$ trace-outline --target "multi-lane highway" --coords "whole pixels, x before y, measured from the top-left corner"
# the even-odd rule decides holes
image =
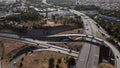
[[[85,43],[84,46],[83,46],[81,51],[80,52],[77,64],[76,65],[77,68],[97,68],[98,63],[99,59],[98,61],[99,57],[99,53],[100,49],[99,46],[98,46],[91,44]],[[97,36],[98,28],[93,22],[93,20],[84,14],[74,10],[69,10],[72,12],[78,15],[79,17],[80,15],[83,21],[85,30],[85,34],[96,36]]]
[[[80,37],[81,36],[89,37],[85,39],[88,40],[92,42],[95,41],[93,42],[97,42],[96,40],[103,42],[110,47],[110,48],[113,52],[115,57],[115,66],[116,68],[120,68],[120,54],[118,50],[112,45],[106,41],[98,38],[94,36],[97,36],[97,31],[98,33],[99,29],[96,25],[93,20],[84,14],[74,10],[69,10],[72,12],[78,15],[79,17],[80,15],[83,21],[85,30],[85,34],[87,34],[87,35],[81,34],[72,34],[60,35],[56,35],[56,37],[61,36],[76,36]],[[99,56],[99,46],[97,46],[93,44],[84,43],[86,44],[83,46],[81,51],[80,52],[76,66],[76,68],[97,68]],[[74,56],[78,56],[78,52],[74,51],[73,50],[70,54],[69,51],[71,50],[64,48],[60,47],[49,44],[48,43],[48,42],[41,41],[29,39],[30,38],[20,38],[20,37],[16,35],[8,34],[0,33],[0,38],[15,40],[27,43],[34,45],[38,44],[40,44],[36,46],[41,46],[49,49],[41,50],[36,50],[39,51],[53,51],[58,52],[58,51],[62,53]],[[10,68],[13,67],[14,63],[15,62],[16,62],[21,58],[19,57],[23,58],[21,57],[25,56],[25,54],[22,54],[22,55],[14,59],[10,64]],[[45,1],[47,0],[42,0],[43,2],[44,3],[48,5],[50,5]],[[55,37],[55,35],[53,36],[48,36],[51,37]],[[88,36],[91,35],[93,36]],[[76,38],[78,39],[80,38]]]

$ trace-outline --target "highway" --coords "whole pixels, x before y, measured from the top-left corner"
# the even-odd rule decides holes
[[[85,42],[85,45],[80,52],[81,55],[82,55],[82,59],[81,56],[80,56],[79,55],[78,62],[76,65],[76,68],[97,68],[99,56],[99,50],[100,48],[96,46],[91,45],[93,46],[89,46],[92,44],[88,44],[88,46]],[[72,11],[73,13],[79,15],[77,16],[81,16],[82,20],[83,20],[84,26],[86,30],[85,31],[86,34],[90,34],[91,36],[91,34],[95,36],[97,36],[97,32],[99,31],[103,33],[108,37],[109,37],[109,36],[106,31],[102,28],[100,27],[99,29],[96,25],[96,22],[94,21],[84,14],[79,12],[75,10],[70,9],[71,13]],[[118,68],[120,68],[119,66],[120,64],[117,63],[119,63],[119,59],[118,61],[117,59],[115,65],[116,63],[115,67]],[[118,50],[116,54],[115,52],[114,54],[115,56],[120,54]],[[118,49],[112,49],[113,48],[115,47],[110,48],[113,50],[113,52],[116,50]],[[92,58],[93,55],[94,58]],[[79,39],[78,37],[77,39]],[[89,50],[90,52],[88,52]],[[89,53],[89,55],[87,54]],[[84,55],[85,54],[87,55]],[[86,57],[87,56],[89,57]]]
[[[27,43],[34,45],[39,44],[39,46],[46,47],[44,48],[49,48],[49,47],[64,51],[68,52],[71,50],[64,48],[63,48],[49,44],[48,43],[50,42],[46,42],[45,40],[45,42],[37,40],[33,40],[28,38],[20,38],[16,35],[10,34],[6,34],[0,33],[0,38],[3,39],[7,39],[11,40],[9,39],[22,42]],[[84,37],[89,38],[85,40],[91,40],[92,39],[97,41],[104,42],[109,48],[110,46],[110,48],[113,52],[115,56],[115,60],[116,68],[119,68],[120,62],[120,54],[118,50],[112,45],[106,41],[99,38],[91,35],[79,34],[65,34],[61,35],[52,35],[47,37],[68,37],[72,36],[77,37]],[[77,56],[78,52],[74,51],[73,51],[70,53],[75,55],[76,54]],[[91,42],[93,42],[92,40]]]
[[[69,52],[69,49],[66,49],[66,48],[62,48],[63,47],[55,46],[48,43],[52,43],[52,42],[47,42],[47,41],[39,41],[39,40],[34,40],[29,38],[20,38],[18,35],[15,35],[15,34],[13,35],[13,34],[4,34],[4,33],[0,33],[0,37],[1,39],[9,39],[9,40],[19,41],[19,42],[27,43],[32,45],[36,45],[36,44],[42,44],[38,46],[45,47],[45,48],[48,48],[51,47],[56,49],[63,50]],[[78,52],[75,51],[72,51],[72,53],[75,53],[78,54]],[[56,43],[59,43],[59,42],[56,42]],[[54,41],[53,43],[55,43]],[[61,43],[61,42],[60,42]]]
[[[97,31],[98,33],[99,29],[96,25],[92,19],[87,16],[86,15],[74,10],[69,10],[72,12],[78,15],[79,17],[80,15],[82,19],[84,24],[85,30],[85,34],[71,34],[59,35],[55,35],[49,36],[49,37],[68,36],[66,37],[71,36],[78,36],[80,37],[81,35],[86,37],[90,37],[85,39],[87,40],[91,40],[89,41],[94,42],[92,41],[97,42],[96,40],[103,42],[110,47],[110,48],[113,52],[115,57],[115,68],[120,68],[120,54],[118,50],[112,45],[106,41],[101,39],[95,36],[97,36]],[[99,56],[99,48],[100,50],[99,46],[98,46],[91,44],[85,43],[85,45],[83,46],[81,51],[80,52],[76,66],[76,68],[97,68]],[[0,33],[0,38],[8,39],[13,40],[22,41],[20,42],[28,43],[33,45],[40,44],[36,46],[41,46],[49,49],[37,50],[35,51],[52,51],[56,52],[60,51],[62,53],[74,56],[78,56],[78,52],[74,51],[73,50],[70,54],[69,51],[71,50],[64,48],[60,47],[49,44],[49,42],[47,42],[36,40],[31,39],[27,38],[20,38],[20,37],[16,35]],[[14,62],[16,62],[21,58],[25,56],[25,54],[22,55],[16,58],[12,61],[8,67],[9,68],[14,68],[13,65],[14,67]],[[50,5],[45,1],[47,0],[42,0],[43,2],[44,3],[48,5]],[[93,36],[90,36],[91,34]],[[86,33],[87,35],[85,35]],[[89,36],[87,36],[88,34]]]
[[[98,67],[99,55],[100,47],[92,44],[86,43],[84,43],[84,47],[83,45],[82,50],[80,50],[80,52],[78,60],[76,66],[76,68],[97,68]],[[82,18],[85,30],[85,34],[96,36],[97,36],[98,28],[93,22],[93,20],[84,14],[74,10],[69,10],[72,12],[78,15],[78,16],[82,16],[80,17]]]
[[[91,35],[84,35],[84,34],[62,34],[62,35],[52,35],[47,37],[86,37],[87,39],[86,40],[90,40],[91,42],[96,42],[96,41],[103,43],[104,45],[107,45],[112,50],[113,53],[115,58],[115,68],[120,68],[120,52],[117,50],[117,48],[114,47],[114,45],[111,44],[105,40],[103,40],[99,38]],[[78,61],[79,66],[81,64],[83,67],[85,64],[84,63],[85,60],[83,59],[84,57],[82,57],[82,58],[80,57],[81,59],[80,61]],[[100,57],[98,55],[93,55],[97,57]],[[85,48],[89,48],[87,45]],[[82,51],[80,51],[80,54]],[[93,41],[91,41],[92,39]],[[94,50],[96,50],[95,48]],[[96,61],[93,61],[96,62]],[[95,40],[97,40],[95,41]],[[94,59],[96,59],[94,58]],[[76,67],[76,68],[78,68]],[[87,53],[87,52],[86,52]],[[84,54],[83,54],[84,55]],[[80,56],[80,55],[79,56]],[[92,59],[93,60],[93,59]],[[83,65],[82,64],[83,64]],[[94,68],[94,67],[93,68]]]
[[[47,43],[52,43],[50,42],[42,41],[30,39],[28,38],[21,38],[17,35],[11,34],[0,33],[0,37],[1,39],[5,39],[17,41],[30,44],[36,46],[38,46],[46,48],[52,48],[49,50],[56,52],[58,52],[69,55],[77,57],[79,52],[77,52],[73,50],[70,52],[70,49],[63,48],[58,46],[55,46]],[[15,58],[17,59],[20,57]],[[58,43],[59,43],[59,42],[55,42]],[[53,43],[55,43],[54,41]],[[60,42],[60,43],[61,43],[62,42]],[[52,50],[52,49],[53,49],[54,50]],[[1,64],[0,63],[0,65],[1,65]]]
[[[107,37],[112,37],[101,27],[98,23],[99,27],[99,32],[100,32],[106,36]],[[117,41],[119,46],[120,46],[120,42],[114,39],[114,41]],[[98,24],[93,20],[92,20],[94,24]]]

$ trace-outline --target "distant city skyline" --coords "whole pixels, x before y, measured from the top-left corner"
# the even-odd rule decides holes
[[[104,9],[120,9],[120,0],[76,0],[76,4],[83,5],[94,5],[99,6]]]

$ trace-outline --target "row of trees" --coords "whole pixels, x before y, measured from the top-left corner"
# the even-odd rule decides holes
[[[83,23],[81,19],[75,18],[66,18],[63,22],[64,25],[71,24],[76,25],[81,28],[83,27]]]
[[[104,15],[116,17],[120,18],[120,10],[99,10],[99,13]]]
[[[105,20],[99,17],[95,19],[97,23],[103,27],[109,34],[113,36],[113,38],[116,38],[119,42],[120,40],[120,25],[118,23],[107,21],[109,20]]]
[[[82,10],[96,10],[100,9],[100,8],[94,5],[76,5],[74,9],[79,11]]]
[[[76,61],[73,57],[68,57],[67,55],[66,60],[66,62],[68,66],[68,68],[72,68],[74,65],[75,67]]]
[[[32,21],[36,21],[41,20],[45,17],[43,15],[42,17],[39,13],[32,11],[26,11],[28,12],[24,12],[18,15],[13,15],[7,16],[3,22],[3,23],[0,24],[0,29],[10,29],[16,32],[18,32],[22,34],[26,34],[28,27],[26,27],[23,25],[20,26],[15,24],[19,24],[23,22]],[[42,27],[42,25],[40,24],[33,24],[32,28],[33,26],[33,29],[41,29]]]
[[[3,29],[10,29],[14,31],[22,34],[26,34],[27,32],[28,27],[22,26],[17,26],[13,24],[5,23],[1,25],[0,23],[0,30]]]
[[[68,68],[72,68],[70,67],[75,66],[76,62],[74,58],[72,57],[68,57],[68,55],[65,59],[65,63],[67,64]],[[55,60],[52,56],[49,60],[49,68],[54,68],[55,64]],[[62,63],[62,59],[57,59],[57,61],[56,68],[61,68],[60,64]]]
[[[113,37],[109,37],[107,38],[106,39],[106,40],[114,44],[117,42],[115,42]]]
[[[55,62],[54,58],[50,58],[49,61],[49,68],[54,68],[54,62]],[[59,59],[57,61],[56,68],[61,68],[60,65],[62,61],[63,60]]]
[[[56,22],[54,23],[57,23],[59,19],[61,23],[65,25],[71,24],[76,25],[81,28],[83,27],[83,22],[80,16],[75,15],[74,19],[73,17],[68,17],[70,18],[66,17],[60,16],[56,14],[57,15],[52,15],[52,19]]]
[[[6,20],[11,21],[21,22],[22,21],[34,21],[39,20],[43,18],[43,16],[39,15],[39,13],[31,11],[26,11],[28,12],[24,12],[18,15],[13,15],[6,17]]]

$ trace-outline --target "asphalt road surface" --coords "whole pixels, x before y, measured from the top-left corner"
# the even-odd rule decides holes
[[[97,68],[98,67],[99,55],[100,47],[89,43],[84,43],[84,45],[80,51],[80,52],[76,66],[76,68]],[[98,28],[93,22],[93,20],[84,14],[74,10],[71,10],[71,11],[79,16],[81,16],[81,17],[83,21],[85,30],[85,34],[96,36],[97,36]]]

